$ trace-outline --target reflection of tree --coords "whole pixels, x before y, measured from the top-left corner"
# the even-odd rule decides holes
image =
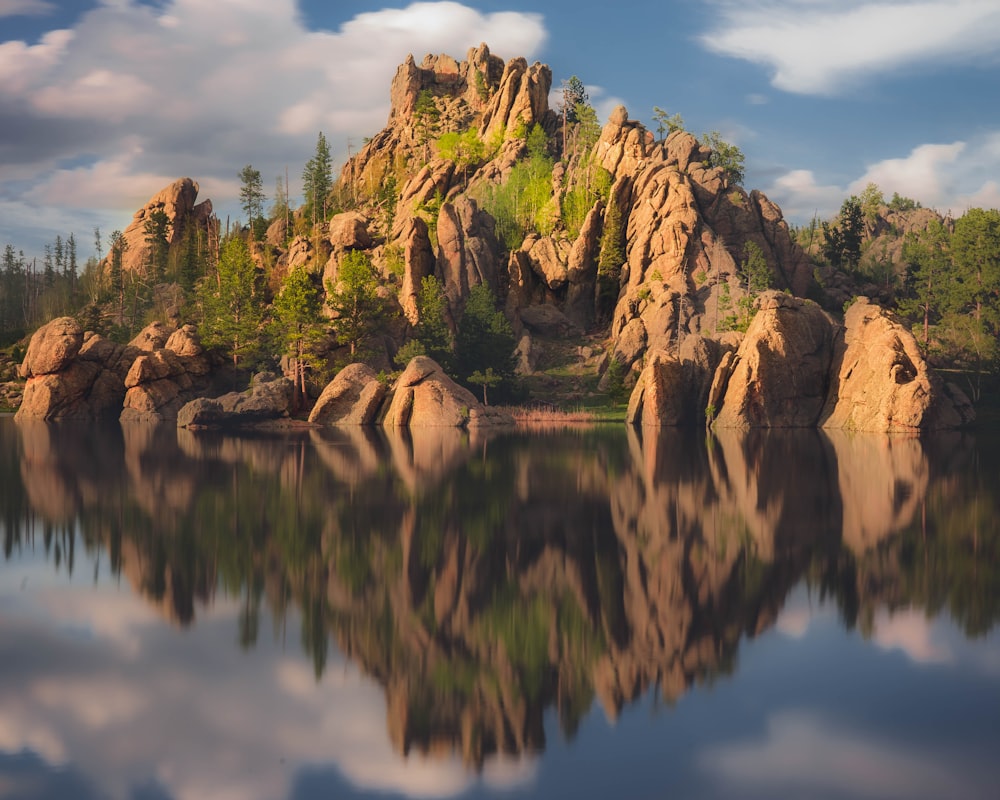
[[[473,765],[495,752],[519,752],[545,747],[543,713],[554,706],[564,732],[571,737],[596,698],[611,716],[650,688],[671,702],[697,682],[712,681],[734,669],[740,639],[770,628],[790,588],[803,578],[838,603],[846,623],[869,631],[877,607],[947,610],[971,633],[984,633],[1000,618],[1000,534],[992,487],[997,455],[969,440],[947,441],[940,453],[909,439],[831,439],[815,431],[727,433],[709,442],[675,432],[645,439],[612,430],[469,443],[462,434],[337,432],[233,438],[129,427],[117,439],[81,429],[0,425],[0,500],[7,555],[42,529],[57,568],[71,568],[77,519],[82,543],[175,621],[187,625],[217,591],[241,601],[235,641],[247,648],[255,642],[264,605],[281,625],[290,604],[301,611],[301,640],[319,678],[327,664],[329,639],[386,688],[390,736],[400,751],[459,752]]]

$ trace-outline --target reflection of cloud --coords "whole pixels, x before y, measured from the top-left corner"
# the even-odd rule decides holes
[[[704,771],[719,776],[726,785],[745,795],[760,793],[776,797],[794,795],[816,796],[834,793],[838,796],[894,798],[968,798],[989,796],[985,785],[980,785],[975,777],[950,761],[947,754],[908,749],[864,735],[861,731],[838,728],[814,714],[803,712],[787,712],[771,716],[762,740],[740,742],[709,747],[700,756],[700,766]]]
[[[934,631],[931,623],[924,614],[916,610],[909,610],[892,613],[881,609],[876,615],[873,639],[876,645],[885,650],[900,649],[912,660],[919,663],[951,663],[954,659],[954,654],[947,645],[934,641]]]
[[[256,650],[244,655],[235,644],[239,603],[220,603],[200,614],[198,627],[184,633],[173,628],[127,589],[57,586],[14,565],[0,576],[0,595],[13,596],[11,581],[32,574],[31,589],[18,595],[13,614],[0,619],[0,751],[10,754],[31,751],[53,766],[79,770],[108,797],[129,798],[136,787],[154,782],[177,800],[212,798],[250,800],[288,796],[300,768],[332,765],[350,781],[363,789],[418,797],[453,796],[481,781],[492,787],[515,787],[533,779],[536,765],[531,760],[487,762],[479,779],[458,758],[402,757],[394,751],[386,729],[385,692],[352,664],[331,664],[318,684],[307,661],[283,651],[283,644],[263,629]]]

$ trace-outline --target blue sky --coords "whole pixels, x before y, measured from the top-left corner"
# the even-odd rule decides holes
[[[693,133],[718,130],[747,154],[747,187],[762,189],[796,224],[835,213],[844,198],[874,180],[888,196],[897,191],[944,212],[1000,205],[1000,0],[671,0],[590,4],[560,0],[543,4],[512,0],[413,3],[386,0],[0,0],[0,246],[9,242],[32,256],[57,234],[75,233],[83,256],[90,255],[93,227],[124,228],[135,209],[163,185],[185,174],[197,179],[221,216],[239,216],[237,172],[248,162],[261,170],[269,194],[287,165],[294,195],[320,129],[329,138],[338,160],[386,123],[390,77],[407,53],[446,52],[458,57],[483,40],[504,59],[522,55],[551,64],[556,84],[574,74],[583,79],[602,117],[619,101],[648,124],[654,104],[680,113]]]

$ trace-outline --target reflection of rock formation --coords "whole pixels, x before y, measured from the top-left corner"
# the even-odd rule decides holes
[[[389,736],[400,751],[458,752],[473,766],[495,752],[520,753],[545,747],[544,713],[553,706],[570,735],[597,697],[611,717],[652,686],[668,700],[681,696],[692,684],[732,670],[740,640],[771,627],[790,588],[805,577],[835,594],[849,623],[874,602],[916,602],[933,577],[905,537],[919,517],[924,548],[949,546],[946,537],[934,544],[934,509],[927,510],[928,497],[944,506],[957,487],[950,476],[936,481],[919,440],[827,435],[816,430],[724,432],[709,441],[678,430],[660,436],[597,430],[528,438],[509,436],[474,442],[455,429],[401,431],[392,436],[361,428],[239,438],[133,425],[110,440],[90,428],[19,427],[21,480],[35,512],[56,523],[79,518],[85,541],[108,548],[113,566],[169,618],[186,624],[219,586],[245,601],[239,641],[252,643],[262,598],[278,616],[293,601],[303,608],[302,640],[321,671],[331,631],[341,650],[386,688]],[[1000,559],[996,541],[980,529],[974,546]],[[976,619],[992,619],[990,609],[972,608]]]
[[[929,465],[921,443],[916,438],[873,434],[858,437],[839,431],[829,431],[828,435],[836,452],[840,495],[843,506],[843,521],[842,538],[844,545],[859,555],[872,548],[885,538],[900,531],[912,521],[926,492],[929,476]]]

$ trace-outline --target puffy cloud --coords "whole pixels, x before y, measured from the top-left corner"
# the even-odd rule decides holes
[[[769,198],[781,207],[786,218],[801,222],[807,221],[817,214],[822,218],[829,217],[838,210],[845,196],[843,188],[833,185],[822,185],[818,183],[813,172],[809,170],[799,169],[790,171],[776,179],[766,192]]]
[[[71,197],[75,205],[124,211],[124,199],[109,203],[110,188],[82,179],[112,173],[116,185],[130,184],[129,196],[141,203],[169,181],[186,174],[198,179],[206,196],[210,187],[232,190],[226,195],[211,195],[217,206],[236,203],[235,178],[241,167],[250,162],[270,181],[290,166],[294,182],[314,147],[317,130],[324,130],[336,157],[345,155],[348,138],[370,135],[386,124],[390,78],[408,53],[447,52],[459,57],[485,39],[500,56],[535,55],[547,38],[543,20],[537,13],[483,13],[456,2],[416,2],[406,7],[361,13],[332,31],[306,29],[294,0],[230,0],[213,4],[195,0],[168,0],[153,7],[130,0],[102,3],[82,16],[72,30],[50,31],[35,44],[9,40],[0,46],[0,167],[8,176],[13,169],[25,188],[4,186],[5,201],[33,207]],[[21,231],[0,229],[0,240],[19,241]],[[118,218],[103,227],[123,226],[128,218]]]
[[[817,94],[834,93],[868,77],[930,62],[971,63],[984,58],[993,58],[1000,45],[1000,6],[975,0],[709,0],[719,7],[720,23],[700,39],[707,48],[717,53],[769,66],[774,86],[789,92]]]
[[[995,179],[984,177],[1000,174],[1000,132],[994,132],[974,140],[923,144],[915,147],[905,156],[885,159],[867,166],[864,173],[844,186],[820,184],[810,170],[792,170],[778,177],[766,191],[769,197],[780,205],[787,219],[805,223],[816,213],[822,218],[828,218],[836,214],[845,198],[852,194],[858,194],[870,183],[875,183],[888,198],[895,193],[914,199],[945,214],[950,212],[957,216],[970,207],[1000,208],[1000,186]]]

